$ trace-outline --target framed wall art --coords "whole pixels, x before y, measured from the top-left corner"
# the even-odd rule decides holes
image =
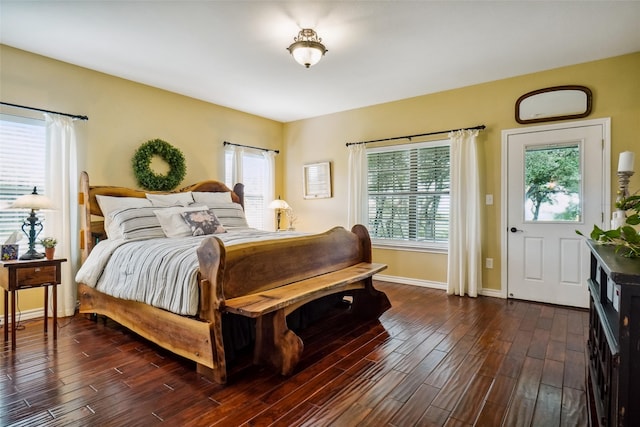
[[[304,165],[303,168],[303,195],[305,199],[311,199],[328,198],[332,197],[331,174],[331,166],[330,162],[321,162]]]

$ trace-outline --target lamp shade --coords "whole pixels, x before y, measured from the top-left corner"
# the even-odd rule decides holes
[[[25,195],[19,197],[14,201],[10,207],[16,209],[30,209],[34,210],[47,209],[53,209],[53,204],[51,200],[46,196],[37,194],[34,188],[34,193]]]
[[[269,205],[269,209],[280,209],[285,210],[290,208],[290,207],[287,202],[281,199],[277,199],[272,201]]]
[[[619,158],[618,168],[618,172],[634,172],[634,166],[635,154],[629,151],[625,151],[620,153]]]

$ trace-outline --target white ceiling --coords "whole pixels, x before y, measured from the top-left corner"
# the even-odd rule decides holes
[[[20,49],[278,121],[287,122],[583,62],[640,51],[640,1],[214,1],[116,1],[0,0],[0,42]],[[301,28],[315,28],[329,52],[314,68],[306,69],[294,62],[286,49]]]

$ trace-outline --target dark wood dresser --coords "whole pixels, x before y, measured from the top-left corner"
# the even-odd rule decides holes
[[[593,425],[606,426],[640,426],[640,259],[629,259],[616,254],[614,246],[602,245],[589,241],[591,252],[591,264],[589,284],[590,294],[590,306],[588,352],[589,358],[587,384],[593,409],[591,418]]]

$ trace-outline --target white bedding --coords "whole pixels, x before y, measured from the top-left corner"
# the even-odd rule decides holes
[[[212,236],[197,236],[177,238],[160,238],[141,240],[104,240],[97,244],[76,275],[76,282],[83,283],[111,296],[141,302],[182,315],[197,315],[199,294],[197,281],[198,261],[196,251],[203,239]],[[226,246],[254,241],[278,239],[302,235],[296,232],[270,232],[249,228],[234,228],[225,233],[214,235],[223,241]]]

